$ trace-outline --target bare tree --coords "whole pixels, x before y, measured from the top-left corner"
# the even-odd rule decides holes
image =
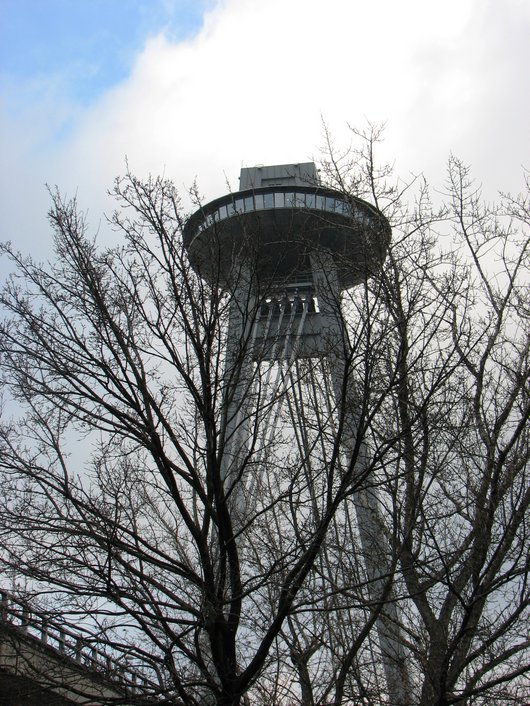
[[[447,189],[441,210],[434,214],[425,186],[420,191],[414,214],[403,208],[403,188],[389,181],[390,168],[374,169],[373,150],[378,133],[358,134],[364,146],[354,155],[331,156],[327,167],[342,189],[353,188],[364,197],[371,196],[393,224],[393,242],[381,277],[368,282],[370,314],[361,315],[361,321],[370,322],[375,373],[361,394],[376,397],[379,410],[371,419],[367,439],[379,466],[375,472],[386,509],[388,534],[398,561],[393,590],[401,599],[402,633],[409,648],[414,692],[410,703],[437,705],[457,703],[527,703],[530,693],[528,686],[529,652],[528,626],[530,554],[527,538],[530,494],[528,479],[529,443],[529,338],[528,315],[529,217],[527,197],[503,197],[498,206],[485,206],[467,168],[455,158],[449,160]],[[359,293],[351,293],[356,313]],[[433,215],[440,225],[433,229]]]
[[[528,518],[528,295],[522,284],[529,268],[526,201],[505,197],[495,209],[484,207],[462,164],[451,159],[448,190],[441,208],[433,208],[425,184],[394,182],[389,169],[375,166],[376,133],[359,136],[360,151],[337,156],[331,149],[324,166],[329,182],[343,193],[371,201],[390,221],[394,235],[384,266],[342,297],[341,375],[334,378],[325,359],[307,358],[282,367],[269,356],[253,354],[252,324],[264,307],[275,305],[278,281],[252,286],[257,271],[247,257],[236,258],[231,283],[202,280],[190,265],[182,242],[183,218],[173,185],[163,180],[119,179],[115,191],[121,210],[112,219],[124,246],[104,250],[87,236],[87,226],[76,205],[54,194],[51,221],[55,231],[56,261],[44,267],[5,248],[18,269],[1,296],[7,314],[0,331],[3,382],[25,413],[3,424],[1,465],[5,492],[0,514],[3,575],[21,579],[43,608],[80,621],[96,642],[128,650],[132,660],[158,666],[162,686],[135,698],[178,704],[218,703],[395,704],[384,679],[382,634],[403,647],[394,657],[408,690],[409,704],[527,703],[529,554],[526,538]],[[241,303],[241,339],[229,339],[228,308],[236,296]],[[364,537],[363,512],[377,513],[377,538]],[[233,451],[241,437],[245,454]]]

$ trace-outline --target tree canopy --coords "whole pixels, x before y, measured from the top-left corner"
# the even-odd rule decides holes
[[[181,237],[186,219],[173,183],[161,178],[138,179],[129,174],[115,182],[117,210],[109,220],[122,244],[106,249],[93,237],[78,204],[53,191],[50,219],[54,234],[55,260],[41,265],[3,245],[16,270],[1,294],[0,367],[7,400],[1,432],[0,569],[4,584],[30,595],[39,608],[80,622],[95,645],[128,650],[130,661],[158,679],[160,686],[134,697],[141,703],[202,704],[405,704],[389,691],[382,662],[392,658],[407,690],[407,705],[528,704],[530,563],[529,394],[528,196],[500,196],[497,205],[485,204],[465,165],[451,157],[445,192],[433,194],[421,177],[404,182],[375,160],[378,132],[355,133],[356,147],[340,154],[330,148],[321,163],[324,182],[347,195],[372,202],[389,220],[393,236],[383,267],[341,295],[341,376],[334,380],[327,357],[275,359],[255,352],[251,329],[263,308],[279,290],[277,281],[251,287],[252,272],[236,260],[233,289],[203,281],[190,265]],[[229,309],[237,288],[245,334],[235,341],[228,330]],[[381,639],[386,630],[400,651],[385,657]],[[378,537],[367,537],[366,513],[373,515]]]

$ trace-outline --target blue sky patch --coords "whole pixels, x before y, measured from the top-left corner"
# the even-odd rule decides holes
[[[172,40],[183,39],[194,34],[200,29],[205,9],[211,4],[204,0],[0,0],[0,77],[9,95],[16,84],[27,84],[28,89],[34,82],[49,81],[60,85],[65,94],[76,103],[87,104],[127,76],[136,56],[148,38],[162,31]]]

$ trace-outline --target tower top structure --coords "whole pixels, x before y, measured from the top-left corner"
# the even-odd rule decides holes
[[[239,179],[240,183],[240,190],[243,191],[250,189],[282,186],[301,187],[305,187],[309,185],[319,185],[319,179],[315,164],[311,162],[307,163],[303,163],[268,166],[258,166],[247,168],[242,168]]]
[[[240,178],[240,191],[228,194],[203,206],[190,217],[184,228],[184,241],[193,267],[206,280],[226,287],[244,262],[249,262],[262,281],[302,281],[311,277],[311,256],[325,253],[333,258],[341,289],[352,287],[370,276],[381,267],[389,245],[391,229],[384,215],[372,205],[356,197],[322,185],[314,162],[242,168]]]

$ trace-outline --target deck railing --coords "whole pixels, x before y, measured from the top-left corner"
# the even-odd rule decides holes
[[[75,665],[81,665],[93,673],[102,676],[128,692],[137,693],[160,692],[163,684],[162,674],[153,663],[140,664],[137,658],[133,664],[130,652],[116,647],[104,649],[97,643],[96,638],[87,636],[69,624],[51,618],[44,613],[30,606],[28,602],[4,590],[0,590],[0,624],[4,624],[19,633],[31,636],[47,648],[53,650]]]

